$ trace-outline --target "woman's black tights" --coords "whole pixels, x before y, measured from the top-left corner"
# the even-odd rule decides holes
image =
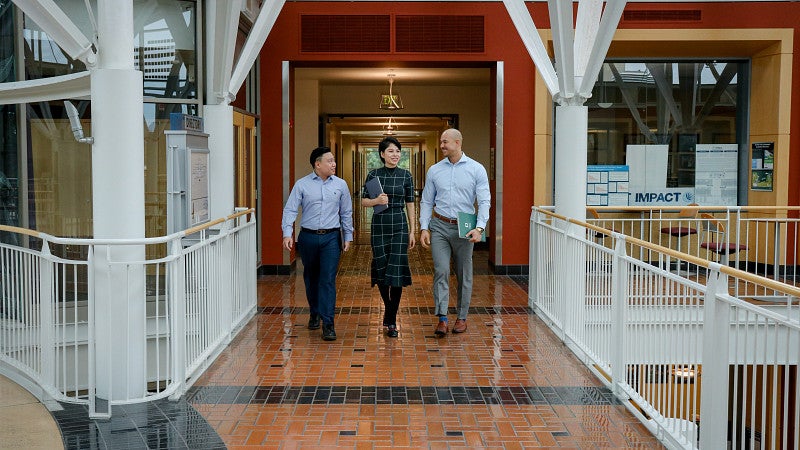
[[[378,285],[379,290],[385,306],[385,309],[383,323],[384,326],[392,325],[396,325],[396,318],[399,307],[401,297],[403,288],[394,286]]]

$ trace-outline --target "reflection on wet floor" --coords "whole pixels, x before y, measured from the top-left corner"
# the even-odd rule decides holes
[[[386,337],[382,324],[383,307],[377,288],[369,287],[370,246],[358,245],[344,255],[339,274],[335,342],[323,341],[319,330],[307,330],[308,312],[300,266],[296,274],[263,276],[258,279],[258,312],[183,399],[176,401],[162,400],[146,404],[115,407],[111,421],[88,421],[85,407],[66,405],[63,411],[55,413],[67,448],[360,448],[393,447],[428,448],[529,448],[533,447],[610,448],[659,448],[660,444],[575,357],[527,307],[527,275],[505,276],[489,274],[486,250],[474,253],[475,277],[467,333],[434,337],[435,321],[431,297],[433,269],[429,251],[419,247],[410,252],[414,284],[404,289],[398,320],[399,338]]]

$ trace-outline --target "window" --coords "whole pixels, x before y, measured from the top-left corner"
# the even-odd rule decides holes
[[[749,107],[745,93],[749,70],[749,62],[738,60],[716,61],[617,61],[604,64],[588,103],[588,165],[625,165],[629,145],[662,145],[668,148],[665,188],[676,187],[695,188],[696,180],[696,150],[698,145],[715,144],[730,144],[742,152],[748,149],[747,130],[743,120]]]

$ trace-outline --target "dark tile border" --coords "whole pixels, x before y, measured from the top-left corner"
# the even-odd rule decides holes
[[[290,275],[295,268],[295,264],[294,262],[290,265],[262,265],[258,267],[257,272],[257,276],[270,275]]]
[[[529,265],[496,265],[489,261],[489,267],[493,274],[498,275],[523,275],[527,276],[529,273]]]
[[[84,405],[61,403],[63,410],[51,412],[60,429],[65,449],[156,449],[160,448],[179,449],[225,449],[226,445],[215,431],[195,408],[183,398],[176,401],[163,399],[142,403],[112,407],[112,417],[107,420],[97,420],[89,418],[88,406]]]
[[[535,315],[533,309],[527,306],[494,306],[490,307],[469,307],[469,314],[474,314],[497,315],[501,314],[510,315]],[[259,314],[270,315],[295,315],[310,314],[309,307],[296,307],[274,306],[272,307],[261,307],[257,310]],[[382,312],[383,308],[379,306],[346,306],[335,308],[335,315],[348,315],[377,314]],[[414,307],[400,307],[399,311],[404,314],[426,315],[435,316],[435,307]],[[457,309],[454,307],[449,307],[448,314],[457,314]]]
[[[347,404],[371,405],[378,404],[406,405],[413,404],[440,405],[558,405],[575,406],[620,405],[619,401],[608,388],[587,386],[563,386],[559,387],[541,386],[488,387],[480,386],[288,386],[284,385],[262,386],[216,386],[196,386],[190,389],[186,396],[188,402],[195,404],[253,404],[286,405],[312,404],[316,405]]]

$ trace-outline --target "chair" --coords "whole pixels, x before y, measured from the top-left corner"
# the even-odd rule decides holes
[[[672,225],[672,221],[670,221],[670,225],[660,229],[660,233],[668,235],[670,244],[673,237],[677,239],[677,246],[676,250],[683,251],[681,244],[682,238],[699,233],[697,229],[691,226],[683,226],[686,225],[684,221],[692,220],[696,218],[699,210],[699,205],[696,203],[691,203],[677,213],[677,225]],[[685,251],[689,254],[689,248]]]
[[[587,207],[586,210],[591,219],[595,219],[593,225],[603,227],[599,222],[600,216],[596,209]],[[594,239],[601,240],[606,236],[599,231],[595,231],[593,237]]]
[[[728,266],[728,256],[737,252],[747,250],[747,245],[734,242],[729,242],[725,232],[725,228],[723,223],[710,214],[704,213],[701,216],[704,235],[700,247],[718,255],[720,264]]]
[[[680,246],[680,238],[694,234],[698,234],[698,230],[696,228],[689,226],[683,226],[682,221],[687,220],[695,219],[699,210],[699,205],[696,203],[690,203],[687,207],[680,210],[677,215],[678,224],[675,226],[662,227],[660,230],[662,234],[669,234],[670,236],[678,238],[679,248]]]

